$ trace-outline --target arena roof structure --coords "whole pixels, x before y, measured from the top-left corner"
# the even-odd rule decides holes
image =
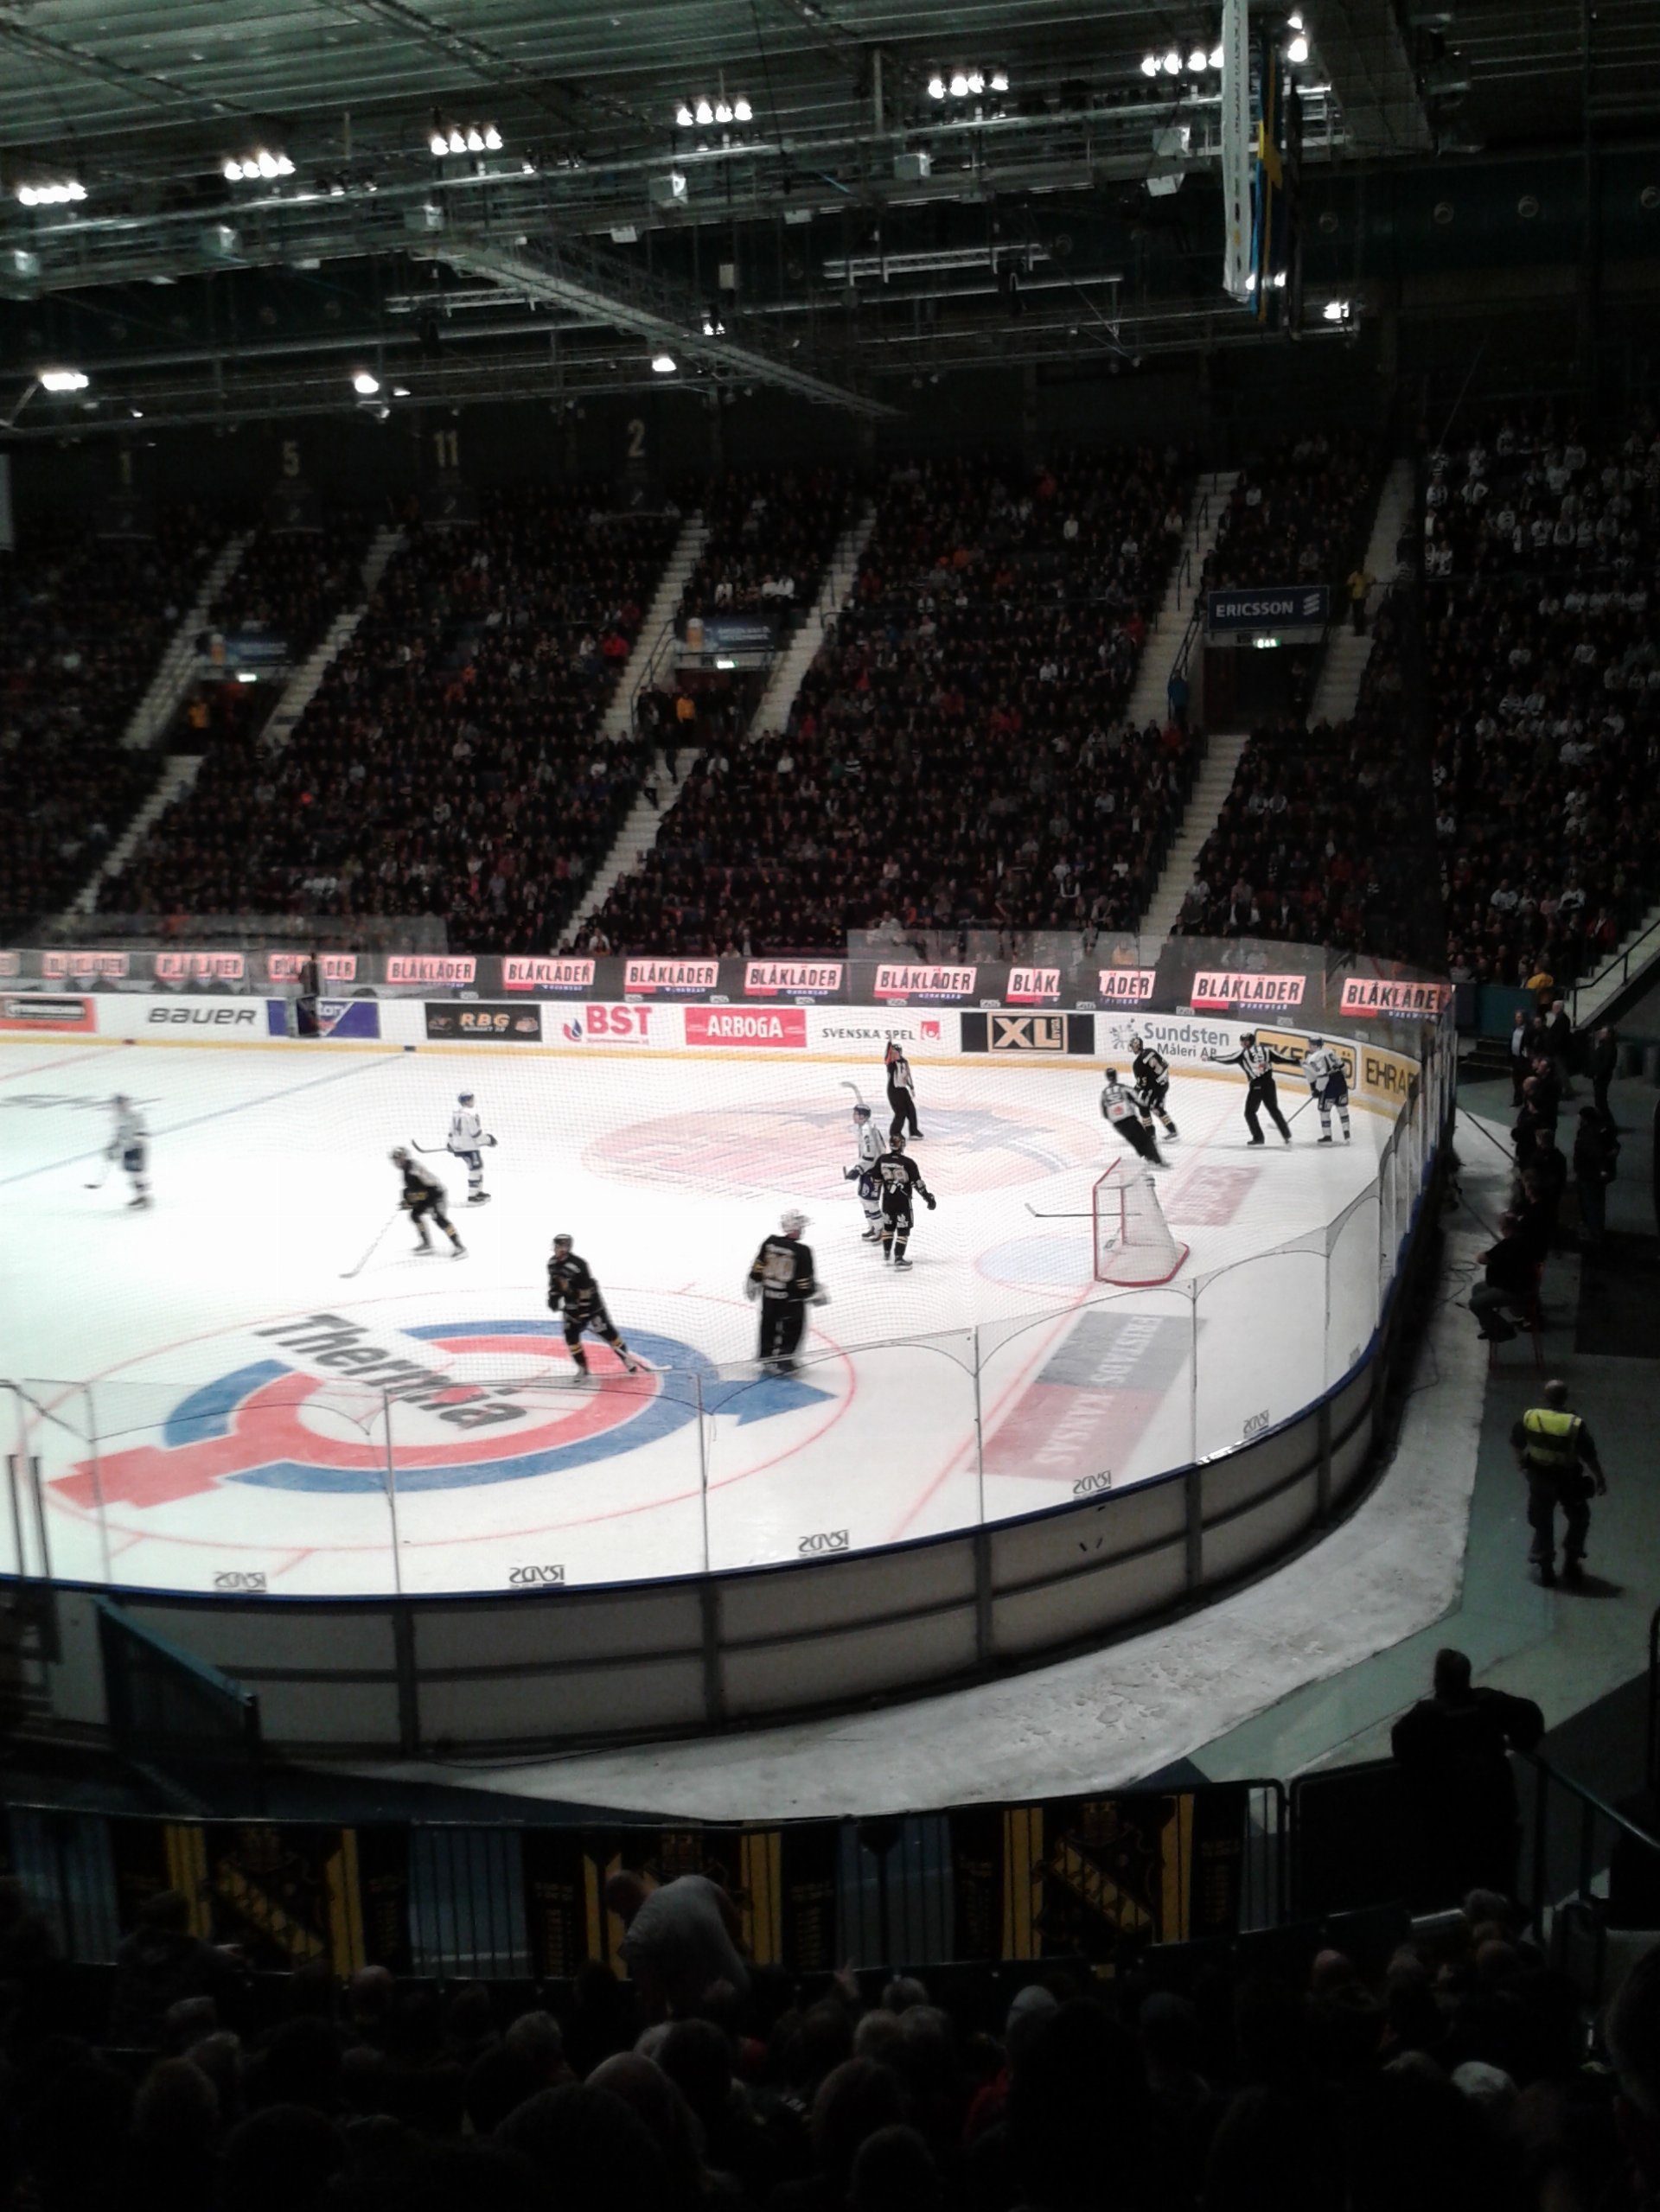
[[[26,384],[42,360],[98,360],[98,392],[79,403],[89,417],[120,400],[164,419],[223,420],[340,405],[342,356],[416,401],[650,387],[655,376],[772,386],[867,418],[893,411],[886,380],[952,366],[1179,349],[1249,335],[1216,284],[1215,227],[1181,210],[1214,185],[1219,144],[1218,0],[0,0],[0,365]],[[1660,12],[1644,0],[1310,0],[1306,14],[1274,5],[1292,35],[1309,174],[1651,137],[1660,116]],[[16,382],[0,410],[22,436],[46,426]],[[1180,282],[1148,273],[1160,258],[1185,265]]]

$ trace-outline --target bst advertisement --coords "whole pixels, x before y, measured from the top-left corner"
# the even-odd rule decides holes
[[[804,1049],[808,1042],[806,1010],[793,1007],[775,1009],[693,1006],[685,1009],[686,1040],[688,1046],[719,1046],[744,1048]]]

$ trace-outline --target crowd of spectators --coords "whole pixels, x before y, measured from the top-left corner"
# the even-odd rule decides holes
[[[760,615],[786,627],[810,608],[838,538],[852,517],[857,498],[848,472],[833,465],[734,473],[685,494],[684,504],[700,507],[708,537],[684,590],[680,609],[680,628],[689,616]]]
[[[336,615],[363,600],[363,561],[373,533],[367,517],[342,513],[311,529],[282,529],[262,526],[253,533],[234,571],[209,609],[209,645],[214,634],[226,641],[240,635],[283,641],[290,664],[301,661],[321,640]]]
[[[176,510],[158,521],[153,537],[104,539],[93,529],[29,532],[19,550],[0,554],[0,921],[9,935],[66,904],[86,881],[156,782],[160,765],[155,755],[123,748],[121,732],[146,690],[166,643],[193,599],[219,542],[205,520],[192,510]]]
[[[288,744],[273,749],[258,739],[210,752],[193,789],[163,813],[126,867],[105,886],[103,905],[124,912],[442,917],[455,945],[506,953],[547,949],[612,839],[638,788],[646,760],[640,741],[602,736],[602,715],[678,531],[674,519],[597,515],[580,493],[540,489],[488,500],[476,526],[430,530],[413,520],[358,629],[330,665]]]
[[[1426,797],[1407,775],[1401,739],[1399,614],[1387,601],[1376,619],[1373,647],[1355,717],[1335,726],[1285,717],[1251,732],[1215,828],[1202,848],[1176,929],[1178,934],[1290,940],[1404,957],[1407,934],[1401,908],[1421,885],[1402,884],[1389,857],[1421,826],[1421,864],[1430,857]]]
[[[1283,438],[1240,472],[1221,520],[1216,542],[1204,565],[1204,583],[1210,590],[1325,583],[1337,592],[1366,547],[1376,492],[1375,442],[1358,433],[1307,430]]]
[[[1132,925],[1148,903],[1166,840],[1191,781],[1192,749],[1179,726],[1132,728],[1124,717],[1142,643],[1183,533],[1187,473],[1178,452],[1076,454],[1030,472],[980,456],[902,467],[884,485],[850,605],[805,678],[785,729],[712,744],[696,762],[642,869],[616,887],[590,934],[614,949],[724,953],[805,951],[844,944],[848,930],[1116,928]]]
[[[1444,857],[1451,971],[1455,979],[1520,985],[1542,973],[1566,984],[1606,955],[1660,891],[1660,636],[1653,615],[1660,576],[1660,430],[1650,410],[1595,431],[1551,414],[1512,415],[1454,447],[1431,452],[1425,509],[1426,617],[1438,837]]]
[[[1497,1891],[1474,1890],[1454,1912],[1377,1951],[1296,1944],[1165,1967],[1155,1950],[1101,1983],[1063,1962],[933,1990],[915,1974],[839,1975],[803,1989],[779,1971],[753,1969],[667,2009],[595,1963],[541,2006],[535,1993],[402,1982],[373,1967],[340,1986],[323,1965],[301,1970],[257,2005],[235,1960],[188,1934],[184,1898],[163,1892],[123,1946],[107,2030],[95,2038],[61,2024],[49,1935],[13,1895],[0,1941],[10,2030],[0,2093],[0,2198],[23,2212],[1643,2212],[1660,2177],[1660,1951],[1639,1958],[1601,2025]]]

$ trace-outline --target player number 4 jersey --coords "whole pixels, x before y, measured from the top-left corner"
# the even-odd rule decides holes
[[[451,1152],[463,1153],[479,1150],[483,1141],[482,1119],[475,1109],[457,1108],[452,1118],[446,1146]]]

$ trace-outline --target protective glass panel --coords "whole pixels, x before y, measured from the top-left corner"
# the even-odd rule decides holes
[[[1197,1457],[1204,1457],[1231,1449],[1289,1418],[1320,1393],[1325,1383],[1325,1253],[1307,1248],[1269,1253],[1210,1277],[1200,1288],[1197,1304]]]
[[[1192,1301],[1191,1291],[1173,1288],[1104,1294],[1051,1314],[980,1325],[980,1389],[986,1519],[1008,1518],[1126,1486],[1188,1463],[1192,1454]]]
[[[869,1548],[972,1524],[978,1514],[973,1331],[959,1329],[843,1351],[814,1329],[784,1373],[764,1371],[754,1361],[728,1363],[705,1388],[710,1563],[717,1570]]]
[[[527,1339],[514,1373],[469,1375],[468,1355],[456,1361],[453,1380],[392,1400],[391,1436],[400,1587],[413,1592],[566,1586],[698,1573],[705,1567],[699,1374],[643,1365],[631,1374],[608,1343],[588,1341],[586,1379],[540,1335]]]
[[[1336,1386],[1357,1364],[1375,1333],[1378,1315],[1378,1191],[1375,1185],[1355,1199],[1330,1230],[1325,1335],[1326,1387]]]

